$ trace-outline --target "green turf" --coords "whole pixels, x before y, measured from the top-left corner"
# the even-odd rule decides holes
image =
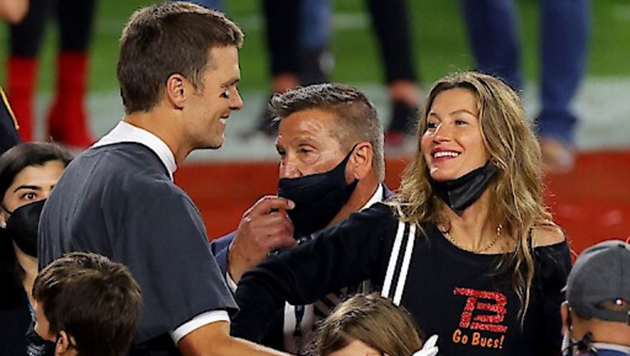
[[[413,28],[414,47],[418,72],[425,85],[449,71],[471,68],[472,62],[457,0],[411,0],[410,4]],[[337,22],[349,17],[363,21],[368,25],[349,29],[336,30],[332,44],[337,61],[333,80],[352,83],[380,83],[383,76],[377,47],[363,0],[333,0]],[[630,47],[627,42],[630,35],[630,0],[593,0],[593,27],[588,72],[589,76],[603,76],[630,77]],[[115,68],[117,53],[117,42],[122,26],[135,8],[153,2],[146,0],[100,0],[92,52],[90,87],[92,92],[116,90]],[[245,45],[241,52],[241,64],[243,75],[242,90],[265,89],[269,78],[267,72],[268,63],[260,12],[260,0],[227,0],[229,15],[244,27],[246,34]],[[536,80],[538,68],[538,0],[519,0],[521,32],[524,44],[523,55],[525,77]],[[56,33],[54,24],[49,24],[43,51],[40,85],[43,91],[49,91],[54,80],[54,64]],[[5,27],[0,32],[1,41],[7,42],[7,31]],[[6,57],[6,46],[2,46],[0,53]]]

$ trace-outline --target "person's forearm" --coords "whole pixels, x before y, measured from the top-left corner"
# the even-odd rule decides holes
[[[396,219],[390,215],[389,208],[382,209],[378,211],[355,215],[334,228],[322,232],[318,238],[296,247],[289,251],[270,258],[260,265],[244,274],[239,283],[235,299],[241,311],[232,318],[231,334],[258,343],[266,333],[269,321],[287,302],[293,305],[303,305],[312,303],[325,295],[345,286],[351,286],[374,277],[374,272],[385,270],[398,224]]]
[[[180,347],[179,350],[182,356],[231,356],[235,355],[250,356],[287,356],[288,354],[277,351],[264,346],[253,343],[239,338],[230,337],[221,342],[217,342],[217,340],[212,340],[212,345],[205,348],[206,349],[192,348],[186,348]]]
[[[177,345],[179,352],[184,356],[230,356],[234,355],[253,356],[288,356],[287,354],[244,340],[233,337],[228,334],[229,323],[224,322],[219,322],[206,325],[190,333],[182,338]]]
[[[236,290],[235,297],[240,310],[232,320],[231,329],[230,333],[235,336],[259,343],[267,331],[269,321],[274,314],[283,308],[286,299],[278,287],[279,279],[269,278],[269,274],[262,270],[256,269],[245,274],[245,283],[239,283],[238,289]],[[248,278],[249,274],[256,277]],[[284,288],[284,290],[290,290],[290,288]]]
[[[242,339],[231,337],[228,343],[223,345],[213,350],[213,356],[229,356],[233,355],[254,356],[287,356],[288,354],[260,345]]]

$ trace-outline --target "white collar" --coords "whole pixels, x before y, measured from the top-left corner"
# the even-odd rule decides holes
[[[173,180],[173,173],[176,171],[177,167],[174,156],[172,152],[165,142],[155,135],[148,131],[134,126],[124,121],[120,121],[112,130],[93,145],[92,147],[97,147],[124,142],[130,142],[142,144],[154,152],[167,169],[171,180]]]
[[[376,191],[368,201],[360,210],[364,210],[379,202],[383,202],[383,191],[384,189],[382,184],[379,184],[379,185]]]

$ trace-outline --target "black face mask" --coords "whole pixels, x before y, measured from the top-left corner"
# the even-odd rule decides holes
[[[327,226],[347,202],[358,184],[358,179],[349,184],[346,181],[345,171],[347,163],[356,146],[354,146],[346,157],[333,169],[327,172],[298,178],[283,178],[279,180],[279,187],[278,196],[292,200],[295,204],[295,208],[287,212],[294,225],[294,232],[296,237],[309,235]]]
[[[38,227],[41,213],[46,199],[24,205],[14,210],[8,219],[6,225],[6,231],[16,244],[20,250],[29,255],[37,258],[37,243]]]
[[[46,356],[55,355],[56,342],[54,342],[43,339],[34,329],[34,321],[30,326],[25,335],[27,355],[30,356]]]
[[[430,183],[437,196],[447,204],[452,210],[458,214],[462,214],[464,210],[473,204],[483,193],[492,179],[497,174],[497,167],[489,161],[485,165],[470,172],[459,178],[453,180],[442,182],[438,182],[430,178]]]

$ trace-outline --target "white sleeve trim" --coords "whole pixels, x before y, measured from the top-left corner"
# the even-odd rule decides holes
[[[225,276],[227,285],[232,292],[232,293],[236,293],[236,291],[238,287],[234,280],[232,278],[229,272],[230,271],[226,271]]]
[[[195,330],[199,328],[208,324],[220,321],[225,321],[229,323],[230,321],[227,311],[223,310],[215,310],[211,311],[205,312],[196,316],[192,319],[180,326],[170,333],[172,339],[176,345],[183,337]]]

